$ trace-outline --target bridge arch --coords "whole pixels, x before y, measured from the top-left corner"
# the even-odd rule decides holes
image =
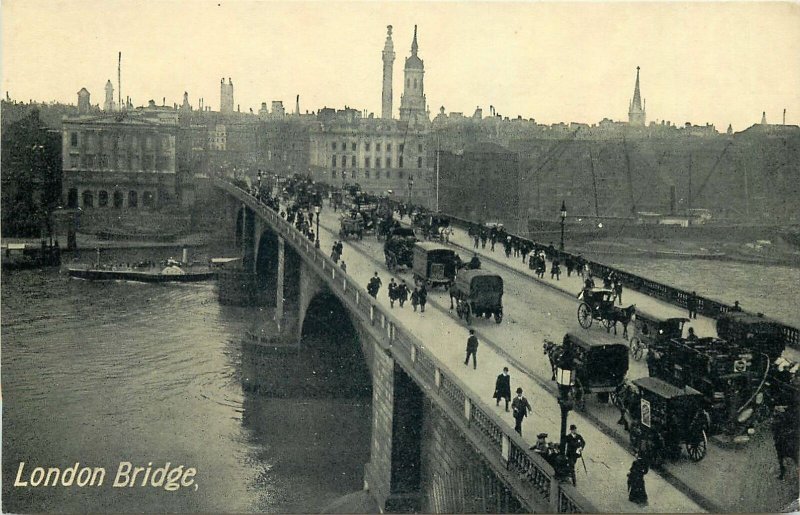
[[[340,397],[370,397],[372,393],[372,376],[362,343],[362,339],[347,307],[326,286],[316,292],[310,300],[301,324],[300,335],[305,355],[316,361],[312,365],[316,375],[337,385]]]

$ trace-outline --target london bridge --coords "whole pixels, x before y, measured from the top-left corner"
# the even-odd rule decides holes
[[[2,124],[3,511],[13,512],[757,512],[797,510],[800,239],[797,231],[800,140],[797,69],[781,66],[780,48],[794,56],[797,12],[777,6],[598,4],[582,11],[578,5],[498,4],[493,12],[478,4],[382,5],[380,14],[346,2],[307,6],[273,3],[159,5],[156,17],[121,4],[113,17],[79,6],[37,9],[37,1],[3,6],[8,44]],[[661,24],[670,41],[618,21]],[[62,42],[61,50],[35,37],[38,30]],[[84,52],[98,40],[108,41],[102,52]],[[781,29],[754,32],[752,22]],[[232,28],[250,44],[228,38]]]

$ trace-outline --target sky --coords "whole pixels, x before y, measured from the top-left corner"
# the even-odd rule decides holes
[[[715,124],[723,132],[730,123],[738,131],[760,121],[763,110],[769,123],[781,123],[784,108],[788,124],[800,124],[800,3],[734,2],[671,3],[595,2],[361,2],[351,1],[305,2],[170,0],[3,0],[2,5],[2,84],[12,99],[77,103],[77,91],[84,86],[92,93],[91,101],[102,105],[106,80],[116,83],[118,51],[122,51],[122,92],[138,106],[151,100],[181,103],[184,90],[195,107],[200,96],[216,111],[220,109],[219,78],[233,78],[235,102],[243,112],[278,99],[292,112],[298,93],[302,111],[346,106],[381,114],[382,52],[388,24],[394,25],[394,117],[399,111],[404,60],[409,54],[414,25],[418,25],[419,55],[425,63],[425,92],[433,116],[443,107],[470,115],[478,105],[488,114],[490,104],[503,116],[534,118],[540,123],[571,122],[595,123],[603,119],[626,120],[638,65],[641,69],[641,85],[648,120]]]

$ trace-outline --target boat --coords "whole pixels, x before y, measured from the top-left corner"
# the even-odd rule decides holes
[[[199,270],[191,266],[188,272],[182,267],[174,263],[168,263],[166,267],[142,269],[127,267],[119,267],[115,266],[103,267],[90,266],[86,267],[72,267],[67,269],[70,277],[88,280],[112,280],[133,281],[153,283],[176,282],[195,282],[216,279],[217,271],[204,267]]]

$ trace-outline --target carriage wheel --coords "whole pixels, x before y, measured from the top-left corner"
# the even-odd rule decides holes
[[[503,314],[502,309],[499,309],[499,310],[495,312],[494,316],[496,324],[500,324],[501,323],[503,318]]]
[[[702,429],[694,442],[686,442],[685,446],[688,454],[691,461],[698,462],[704,458],[707,452],[707,437],[705,431]]]
[[[581,303],[578,308],[577,315],[578,321],[582,328],[587,329],[591,327],[592,323],[592,311],[589,305],[585,303]]]
[[[602,325],[608,330],[610,331],[610,330],[613,326],[611,319],[603,317],[601,320]]]
[[[634,359],[638,361],[642,359],[644,353],[645,347],[641,340],[637,337],[633,337],[629,342],[629,350],[631,355]]]
[[[468,325],[470,325],[472,320],[472,311],[470,305],[467,303],[465,303],[464,308],[464,317],[467,324]]]

